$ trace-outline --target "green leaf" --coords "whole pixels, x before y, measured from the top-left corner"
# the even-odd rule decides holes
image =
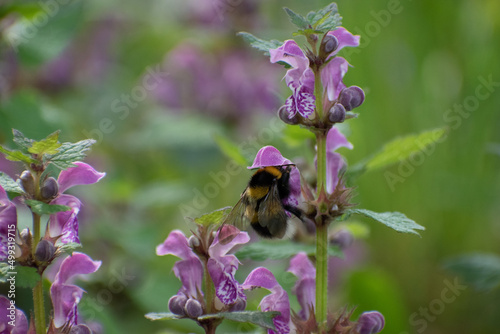
[[[335,29],[341,25],[342,21],[342,17],[337,13],[326,17],[316,26],[316,30],[321,31],[322,33],[330,31]]]
[[[464,280],[467,285],[471,285],[479,291],[488,292],[500,286],[500,257],[495,254],[469,254],[461,256],[449,260],[444,263],[444,269],[449,270],[458,275]]]
[[[274,260],[283,259],[289,259],[300,252],[304,252],[309,255],[316,255],[316,246],[311,244],[300,244],[289,241],[261,241],[252,243],[245,246],[235,253],[236,257],[241,260],[246,259],[250,259],[256,261]],[[338,247],[331,245],[328,250],[328,255],[342,258],[343,254]]]
[[[273,311],[268,312],[250,311],[241,311],[239,312],[227,312],[212,314],[205,315],[198,317],[198,321],[206,320],[216,318],[220,319],[221,318],[236,321],[238,322],[251,323],[255,324],[261,327],[267,328],[272,330],[276,330],[273,322],[273,318],[279,315],[281,312]]]
[[[37,271],[35,267],[16,266],[15,269],[16,274],[15,275],[16,287],[30,288],[34,288],[36,284],[40,281],[41,278]]]
[[[58,141],[60,131],[56,131],[48,136],[44,139],[40,141],[34,141],[31,146],[28,150],[29,153],[41,155],[48,154],[57,154],[58,150],[61,145]]]
[[[61,169],[66,169],[74,166],[73,162],[84,160],[86,153],[96,141],[92,139],[87,139],[74,143],[66,142],[61,144],[59,148],[58,152],[48,158],[49,161],[57,167]]]
[[[274,49],[280,47],[283,43],[283,42],[276,40],[267,41],[259,38],[249,33],[245,32],[239,32],[238,35],[243,37],[251,46],[259,50],[264,52],[267,55],[269,55],[269,51],[270,49]]]
[[[330,3],[330,4],[316,12],[314,11],[309,12],[307,16],[307,19],[311,25],[315,28],[319,25],[321,25],[324,21],[328,20],[330,16],[335,16],[333,15],[338,14],[338,9],[336,3]]]
[[[72,243],[67,243],[59,245],[57,248],[59,252],[67,253],[69,254],[73,252],[75,250],[81,247],[82,247],[82,245],[78,243],[70,242]]]
[[[13,139],[14,143],[18,145],[23,151],[28,152],[28,149],[32,146],[33,142],[33,140],[25,137],[23,133],[16,129],[12,129],[13,135]]]
[[[359,163],[352,167],[352,172],[365,171],[372,171],[405,160],[417,152],[424,151],[428,152],[428,150],[446,134],[448,128],[444,127],[423,132],[419,134],[415,134],[403,137],[397,138],[387,144],[376,154],[367,160]]]
[[[300,29],[305,29],[309,27],[310,27],[309,23],[307,19],[301,15],[294,12],[290,9],[286,7],[284,9],[286,13],[287,13],[289,17],[291,22]]]
[[[346,213],[350,214],[352,213],[365,216],[375,220],[395,230],[398,232],[415,234],[421,236],[416,230],[425,230],[425,228],[414,221],[408,218],[403,214],[399,212],[391,212],[377,213],[369,210],[363,209],[351,209]]]
[[[9,264],[8,264],[4,262],[0,262],[0,282],[3,283],[7,282],[7,280],[9,277],[8,273],[9,271]]]
[[[146,318],[153,321],[160,320],[175,320],[180,319],[182,318],[177,315],[172,313],[164,312],[152,312],[145,315]]]
[[[16,182],[6,174],[2,172],[0,172],[0,185],[5,191],[14,195],[14,197],[23,193],[24,193],[24,190],[20,187],[18,183]]]
[[[11,161],[19,161],[24,162],[28,164],[34,163],[38,163],[38,161],[26,155],[19,151],[11,151],[6,149],[1,146],[0,147],[0,152],[4,153],[6,158],[7,159]]]
[[[225,207],[214,211],[210,213],[205,214],[199,217],[194,219],[194,222],[201,225],[213,225],[220,224],[227,215],[228,215],[232,208],[230,207]]]
[[[242,153],[239,147],[232,142],[227,138],[221,135],[216,134],[214,137],[215,142],[221,150],[229,159],[234,160],[238,164],[245,167],[251,163],[247,159]]]
[[[30,207],[33,212],[39,215],[48,214],[53,214],[59,212],[67,211],[71,210],[71,207],[63,205],[52,205],[44,203],[40,201],[34,200],[26,200],[25,203]]]

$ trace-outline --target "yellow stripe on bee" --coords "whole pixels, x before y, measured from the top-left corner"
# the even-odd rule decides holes
[[[265,186],[260,186],[256,187],[252,187],[254,188],[249,187],[247,190],[249,196],[253,199],[258,200],[266,196],[269,191],[269,187]]]
[[[282,173],[278,168],[271,166],[267,166],[269,167],[264,167],[264,170],[269,173],[276,177],[278,179],[280,179],[282,175]]]

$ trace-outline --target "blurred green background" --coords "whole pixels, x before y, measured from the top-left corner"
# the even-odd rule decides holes
[[[181,286],[171,271],[175,258],[155,256],[155,248],[177,227],[188,233],[190,228],[182,216],[192,216],[236,203],[251,173],[242,169],[224,185],[210,189],[220,172],[227,170],[229,161],[216,143],[217,134],[243,146],[250,159],[262,145],[276,145],[287,158],[303,157],[312,162],[311,143],[307,139],[290,141],[279,132],[268,132],[270,120],[289,93],[282,79],[285,72],[234,35],[239,31],[248,31],[262,38],[288,39],[293,29],[281,7],[285,6],[303,14],[326,5],[329,1],[171,0],[133,1],[4,1],[0,8],[0,143],[10,146],[12,127],[37,140],[60,128],[62,141],[77,141],[91,136],[98,141],[86,161],[108,175],[98,184],[74,189],[85,204],[80,215],[80,231],[84,252],[104,263],[99,271],[82,284],[88,292],[81,305],[82,315],[101,324],[105,333],[202,333],[191,321],[152,322],[143,317],[145,313],[167,311],[167,301]],[[460,287],[451,289],[459,277],[442,267],[446,259],[475,252],[500,254],[500,15],[500,2],[493,0],[415,1],[407,0],[337,1],[345,28],[361,36],[361,47],[340,52],[352,65],[344,80],[347,85],[359,85],[367,94],[358,119],[349,121],[346,129],[355,150],[341,151],[352,165],[374,152],[395,137],[445,126],[449,129],[446,139],[428,149],[420,158],[360,176],[353,201],[374,212],[399,211],[426,227],[421,239],[413,235],[401,235],[381,225],[365,222],[370,234],[353,245],[356,254],[333,267],[332,306],[357,306],[357,313],[375,309],[386,315],[385,333],[496,333],[500,325],[500,290],[478,291],[459,280]],[[229,322],[220,328],[221,334],[256,330],[252,327]],[[19,289],[17,305],[25,310],[31,308],[30,290]],[[1,168],[14,176],[20,169],[2,159]],[[269,264],[276,274],[286,270],[286,262]],[[294,282],[283,274],[278,277],[289,290]],[[238,277],[242,281],[248,270],[244,263]],[[257,298],[248,308],[258,306]]]

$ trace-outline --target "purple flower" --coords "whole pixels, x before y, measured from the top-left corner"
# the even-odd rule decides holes
[[[176,295],[185,303],[189,299],[197,299],[202,294],[201,289],[203,277],[203,266],[200,260],[196,255],[188,244],[188,240],[182,232],[178,230],[173,230],[163,243],[156,247],[156,254],[160,256],[167,255],[173,255],[178,257],[182,260],[176,262],[173,268],[174,274],[181,281],[182,286]]]
[[[283,334],[290,333],[290,307],[288,295],[287,293],[279,284],[272,273],[266,268],[262,267],[258,267],[249,274],[242,286],[245,290],[257,288],[264,288],[272,292],[271,294],[264,297],[261,301],[259,305],[262,311],[279,311],[281,314],[277,316],[272,320],[276,328],[276,331],[268,330],[268,334]]]
[[[26,317],[24,313],[20,310],[15,307],[15,303],[4,296],[0,294],[0,334],[28,334],[28,322]]]
[[[83,185],[97,183],[106,174],[98,172],[89,165],[82,162],[75,162],[75,166],[62,171],[59,176],[57,181],[59,186],[59,195],[49,204],[65,205],[71,207],[71,211],[59,212],[50,216],[50,223],[49,232],[52,237],[61,236],[59,240],[63,243],[75,242],[80,243],[78,236],[78,223],[77,216],[80,210],[81,204],[79,199],[71,195],[62,194],[64,191],[76,185]]]
[[[288,271],[294,274],[298,279],[293,288],[293,293],[296,294],[298,301],[302,309],[299,311],[299,315],[305,320],[309,319],[310,314],[314,311],[315,303],[315,285],[316,269],[309,259],[306,253],[300,252],[291,259]]]
[[[380,312],[376,311],[368,311],[370,312],[365,312],[360,315],[356,328],[359,334],[375,334],[381,332],[385,325],[385,321],[384,317]]]
[[[82,297],[84,290],[77,286],[69,283],[71,278],[80,274],[89,274],[98,270],[102,261],[94,261],[87,255],[79,252],[75,252],[63,260],[53,283],[50,289],[50,293],[54,312],[54,325],[58,328],[67,324],[71,326],[77,325],[78,315],[77,306]]]
[[[247,169],[252,169],[265,167],[270,166],[279,166],[294,165],[289,159],[284,158],[278,150],[272,146],[265,146],[259,150],[256,156],[252,165]],[[300,173],[298,169],[294,166],[290,172],[290,176],[289,183],[290,193],[288,197],[282,199],[283,205],[290,205],[294,206],[298,205],[301,193],[300,178]]]
[[[289,87],[292,91],[292,95],[285,101],[285,107],[291,120],[298,113],[303,117],[308,118],[315,110],[314,82],[315,78],[312,70],[309,66],[309,59],[300,48],[294,40],[286,40],[283,45],[275,49],[270,49],[271,63],[282,62],[289,64],[292,68],[288,70],[285,76],[286,82]],[[325,59],[328,61],[321,71],[321,80],[326,93],[328,100],[333,101],[337,99],[340,92],[345,86],[342,81],[343,76],[346,74],[349,64],[344,58],[338,57],[332,58],[343,48],[347,46],[354,47],[359,46],[359,42],[360,36],[353,35],[343,27],[340,27],[335,30],[328,32],[327,35],[334,36],[337,41],[337,48]]]
[[[0,186],[0,261],[5,261],[8,257],[8,233],[11,232],[14,238],[16,234],[17,220],[17,213],[15,205],[9,199],[5,190]]]
[[[353,149],[353,146],[337,128],[333,126],[329,131],[327,135],[326,143],[327,159],[326,164],[327,174],[326,183],[326,188],[327,192],[331,194],[335,189],[337,185],[338,181],[338,177],[339,171],[344,167],[345,163],[341,155],[335,152],[339,147],[345,147],[349,149]]]
[[[291,119],[298,113],[303,117],[308,118],[314,111],[315,107],[314,84],[314,74],[309,65],[309,60],[294,40],[286,40],[283,45],[275,49],[269,50],[271,58],[271,63],[282,62],[289,64],[292,68],[288,70],[285,76],[286,83],[292,91],[292,95],[285,101],[285,106]]]
[[[218,235],[215,238],[212,244],[209,248],[209,258],[207,263],[207,267],[214,284],[216,295],[224,305],[230,305],[237,302],[246,301],[246,297],[241,286],[234,277],[239,264],[238,258],[231,254],[227,254],[234,246],[247,243],[250,239],[246,232],[239,232],[229,243],[225,244],[220,243]]]

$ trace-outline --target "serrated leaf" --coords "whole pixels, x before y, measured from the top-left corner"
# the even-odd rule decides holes
[[[330,3],[330,4],[326,6],[318,11],[312,11],[308,13],[306,18],[313,27],[316,28],[316,25],[322,23],[322,20],[325,20],[328,16],[337,14],[338,13],[338,9],[336,3]]]
[[[408,159],[411,155],[421,151],[426,151],[446,134],[448,128],[438,128],[417,134],[410,135],[403,137],[397,138],[388,143],[377,153],[374,156],[363,162],[359,163],[352,167],[354,171],[358,170],[371,171],[394,164],[395,163]]]
[[[72,243],[67,243],[59,245],[57,248],[59,252],[64,253],[71,253],[75,250],[82,247],[82,245],[78,243],[70,242]]]
[[[363,209],[351,209],[346,212],[349,214],[358,214],[375,220],[399,232],[404,233],[411,233],[421,236],[416,230],[425,230],[425,228],[407,217],[403,213],[397,212],[389,212],[377,213],[369,210]]]
[[[87,152],[96,141],[92,139],[87,139],[74,143],[66,142],[61,144],[57,153],[51,156],[46,159],[57,167],[61,169],[66,169],[74,166],[73,162],[82,161],[85,157]]]
[[[177,320],[182,318],[177,315],[172,313],[164,312],[152,312],[145,315],[146,318],[153,321],[160,320]]]
[[[33,142],[33,140],[26,137],[24,135],[22,132],[16,129],[12,129],[13,135],[13,140],[15,144],[16,144],[22,149],[27,152],[30,147],[32,146]]]
[[[471,285],[476,289],[480,291],[488,292],[500,286],[500,256],[493,254],[469,254],[461,256],[445,261],[444,268],[453,272],[461,277],[467,285]]]
[[[24,162],[28,164],[34,163],[38,163],[38,161],[30,157],[19,151],[11,151],[6,149],[1,146],[0,147],[0,152],[4,153],[6,158],[7,159],[11,161],[19,161]]]
[[[305,29],[309,27],[309,23],[306,18],[301,15],[294,12],[290,9],[286,7],[284,9],[286,13],[287,13],[289,17],[291,22],[300,29]]]
[[[7,282],[7,280],[9,277],[8,273],[9,271],[9,264],[8,264],[4,262],[0,262],[0,282],[3,283]]]
[[[238,35],[242,37],[253,47],[259,50],[264,52],[267,55],[269,55],[269,51],[270,49],[274,49],[279,47],[284,43],[282,42],[277,40],[273,40],[267,41],[259,38],[249,33],[245,32],[239,32]]]
[[[216,143],[220,149],[229,159],[234,160],[238,164],[245,167],[249,165],[249,161],[246,158],[241,152],[240,148],[232,142],[227,138],[221,135],[214,135],[214,139]]]
[[[333,30],[340,26],[342,22],[342,17],[337,13],[333,15],[331,15],[326,17],[322,20],[320,22],[315,28],[317,31],[321,31],[323,33]]]
[[[40,141],[34,141],[31,146],[28,150],[29,153],[41,155],[48,154],[57,154],[58,150],[61,145],[58,141],[60,131],[56,131],[48,136],[44,139]]]
[[[30,207],[33,212],[39,215],[48,214],[48,215],[53,214],[58,212],[62,212],[71,210],[71,207],[63,205],[53,205],[44,203],[40,201],[34,200],[25,200],[25,203]]]
[[[30,288],[34,288],[36,284],[40,281],[41,278],[37,271],[37,269],[33,267],[17,266],[15,268],[16,287]]]
[[[261,241],[249,244],[243,247],[234,254],[241,260],[246,259],[250,259],[256,261],[274,260],[283,259],[289,259],[300,252],[304,252],[309,255],[316,255],[316,246],[311,244],[301,244],[288,241]],[[343,254],[339,248],[333,245],[330,245],[328,251],[328,255],[342,258]]]
[[[252,323],[265,328],[273,330],[276,330],[273,322],[273,318],[279,315],[281,312],[273,311],[268,312],[250,311],[241,311],[239,312],[225,312],[213,314],[204,315],[196,319],[199,321],[211,319],[220,319],[220,318],[246,323]]]
[[[15,181],[6,174],[2,172],[0,172],[0,186],[7,192],[15,195],[16,196],[21,194],[25,192],[24,191],[16,181]]]

